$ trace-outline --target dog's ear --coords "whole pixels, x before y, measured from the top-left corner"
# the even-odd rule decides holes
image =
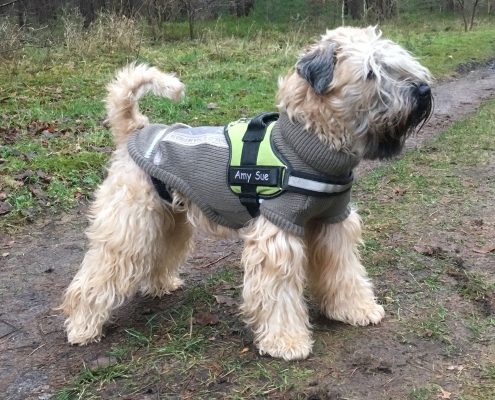
[[[335,62],[334,56],[336,45],[335,43],[331,43],[326,46],[317,48],[302,56],[296,64],[296,69],[299,75],[308,81],[308,82],[313,88],[316,94],[320,95],[323,94],[333,78],[333,74]]]

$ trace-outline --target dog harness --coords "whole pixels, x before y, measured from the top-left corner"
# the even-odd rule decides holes
[[[326,146],[314,135],[307,132],[301,124],[292,122],[286,114],[266,113],[250,119],[242,119],[231,123],[224,127],[205,127],[193,128],[183,124],[165,125],[149,125],[131,135],[128,142],[129,154],[142,169],[149,174],[160,196],[170,202],[173,190],[178,190],[190,199],[213,221],[230,228],[239,229],[260,213],[280,228],[298,235],[304,235],[304,226],[312,218],[327,223],[334,223],[344,220],[349,214],[350,189],[353,181],[353,169],[358,163],[357,157],[344,151],[336,151]]]

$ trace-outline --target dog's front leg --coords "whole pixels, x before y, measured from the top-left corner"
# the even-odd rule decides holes
[[[313,297],[319,302],[322,313],[329,318],[355,325],[377,324],[384,316],[384,308],[375,302],[372,285],[363,266],[360,261],[357,245],[361,240],[361,221],[356,211],[352,211],[350,215],[344,221],[334,224],[326,224],[313,222],[306,228],[306,240],[308,248],[308,278]]]
[[[299,237],[281,230],[261,215],[247,231],[244,236],[245,240],[245,247],[242,257],[242,261],[245,271],[243,293],[244,302],[241,308],[246,322],[253,330],[256,344],[261,354],[267,354],[287,360],[305,359],[311,351],[312,343],[308,315],[303,293],[305,282],[305,270],[306,262],[304,241]]]

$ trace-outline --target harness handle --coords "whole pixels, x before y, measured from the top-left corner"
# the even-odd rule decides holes
[[[256,142],[261,142],[264,138],[267,126],[272,122],[276,121],[279,117],[279,113],[273,112],[267,112],[258,115],[252,118],[249,123],[246,131],[242,139],[243,143]]]
[[[252,118],[248,124],[247,129],[242,138],[243,146],[240,163],[240,167],[251,166],[256,166],[260,145],[264,138],[267,127],[271,122],[278,120],[279,114],[274,112],[260,114]],[[259,200],[256,186],[252,185],[241,185],[241,193],[239,196],[240,201],[246,208],[252,217],[255,217],[259,215]]]

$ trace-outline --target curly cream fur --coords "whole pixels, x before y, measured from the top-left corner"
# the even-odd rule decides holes
[[[313,342],[304,294],[306,283],[325,316],[355,325],[377,324],[384,317],[384,310],[375,300],[371,283],[360,260],[357,246],[361,241],[361,221],[355,210],[346,220],[332,225],[310,220],[303,238],[280,229],[262,216],[254,219],[239,231],[220,226],[207,219],[199,208],[181,193],[175,192],[171,205],[161,200],[147,175],[136,165],[127,152],[126,141],[130,134],[148,123],[148,119],[139,112],[137,100],[149,91],[175,101],[184,97],[184,85],[175,77],[144,65],[131,64],[117,73],[116,78],[108,87],[107,105],[108,117],[117,148],[112,157],[107,178],[98,190],[90,212],[91,224],[87,231],[90,247],[79,270],[66,292],[64,301],[60,308],[68,315],[66,326],[69,343],[85,344],[101,339],[103,326],[113,310],[138,291],[153,296],[162,296],[178,288],[182,284],[177,272],[193,247],[191,239],[194,228],[202,228],[212,235],[222,237],[239,237],[246,243],[241,259],[245,271],[241,311],[247,324],[254,331],[254,341],[261,353],[288,360],[303,359],[310,354]],[[394,43],[382,39],[375,29],[339,28],[325,34],[306,54],[330,54],[333,76],[322,94],[298,69],[279,80],[278,109],[306,126],[306,134],[317,135],[322,143],[362,156],[370,142],[383,140],[383,135],[409,129],[407,119],[417,106],[416,102],[418,82],[428,83],[431,75],[411,55]],[[426,105],[418,121],[428,114],[430,105]],[[371,70],[375,79],[369,79]]]
[[[279,89],[277,95],[277,106],[280,112],[286,111],[291,119],[305,124],[307,131],[316,133],[323,143],[330,144],[337,150],[345,149],[359,155],[363,152],[364,140],[363,136],[370,125],[379,126],[394,116],[401,115],[404,119],[409,115],[411,107],[408,97],[403,95],[413,81],[429,83],[432,79],[430,72],[400,46],[388,40],[382,40],[374,27],[364,29],[345,27],[326,32],[319,42],[309,48],[307,52],[314,52],[325,48],[331,43],[336,45],[334,78],[327,88],[325,96],[316,94],[310,84],[294,70],[285,77],[279,79]],[[366,79],[371,69],[377,78],[373,80]]]

